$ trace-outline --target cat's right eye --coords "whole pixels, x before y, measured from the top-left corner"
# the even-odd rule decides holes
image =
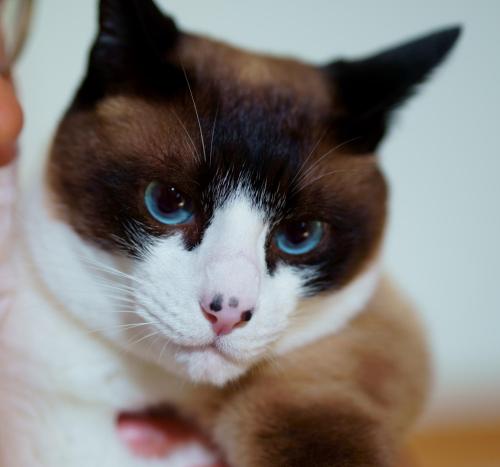
[[[166,225],[175,225],[184,224],[190,221],[193,216],[192,202],[188,197],[172,186],[160,183],[155,181],[150,183],[146,188],[144,200],[147,208],[152,217],[157,221]]]
[[[288,223],[280,228],[275,235],[274,241],[277,248],[286,254],[295,256],[309,253],[317,248],[323,238],[325,229],[323,223],[318,221],[297,221]]]

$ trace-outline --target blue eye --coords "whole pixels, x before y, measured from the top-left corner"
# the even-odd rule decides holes
[[[165,185],[158,182],[151,182],[148,186],[145,192],[145,204],[152,217],[162,224],[171,225],[183,224],[189,221],[193,215],[192,204],[189,199],[172,186]]]
[[[306,222],[302,221],[287,223],[275,234],[275,244],[280,250],[289,255],[300,255],[308,253],[314,250],[320,243],[324,234],[324,223],[317,221]]]

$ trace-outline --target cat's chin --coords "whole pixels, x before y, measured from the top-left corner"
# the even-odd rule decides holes
[[[236,362],[228,357],[214,346],[195,349],[184,348],[176,352],[176,366],[188,379],[195,383],[210,384],[218,386],[222,386],[229,382],[242,376],[247,370],[251,363]]]

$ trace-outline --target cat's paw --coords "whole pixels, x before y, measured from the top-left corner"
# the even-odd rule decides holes
[[[274,407],[273,413],[267,414],[266,421],[257,432],[254,439],[259,458],[255,460],[255,466],[312,467],[387,467],[392,465],[387,444],[375,420],[359,412],[340,408],[310,407],[306,409],[290,407]]]

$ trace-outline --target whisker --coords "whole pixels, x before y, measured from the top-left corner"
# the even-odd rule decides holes
[[[198,123],[203,152],[205,162],[207,157],[206,154],[206,150],[205,145],[202,128],[197,107],[195,101],[194,97],[186,71],[183,65],[182,64],[182,68],[186,81],[194,108]]]
[[[161,325],[164,329],[167,329],[172,332],[174,329],[158,316],[154,313],[148,309],[144,307],[143,310],[149,317],[154,319],[157,320],[157,325]]]
[[[215,132],[218,115],[219,109],[219,105],[217,105],[211,134],[211,143],[209,157],[209,163],[210,167],[212,163],[213,145]]]
[[[356,140],[360,138],[358,137],[348,140],[343,142],[337,145],[326,152],[313,163],[302,175],[299,179],[298,183],[300,184],[308,175],[312,173],[312,171],[316,169],[321,162],[332,153],[338,150]]]
[[[136,345],[141,342],[160,333],[160,331],[159,330],[155,330],[155,331],[142,337],[139,339],[128,344],[128,345],[132,347],[132,346]]]
[[[302,163],[297,172],[290,182],[290,186],[293,186],[293,184],[299,175],[302,173],[310,159],[326,135],[328,131],[329,130],[324,130],[320,137],[315,144],[312,149]]]
[[[111,237],[115,243],[128,253],[132,245],[136,250],[141,251],[150,252],[150,247],[149,238],[146,233],[147,229],[142,222],[136,219],[131,219],[125,223],[124,228],[127,238],[126,240],[116,234],[112,234]],[[164,163],[164,159],[161,159],[161,163]]]
[[[88,266],[93,268],[98,271],[105,272],[137,283],[140,285],[145,285],[145,282],[131,275],[125,273],[119,270],[107,265],[97,262],[96,260],[87,258],[88,257],[81,256],[82,260],[87,263]]]
[[[137,305],[136,301],[123,297],[106,295],[104,297],[111,302],[111,305],[118,305],[134,307]]]
[[[131,309],[132,310],[128,310],[130,313],[134,312],[132,309],[134,307],[138,304],[132,301],[124,300],[119,299],[121,298],[105,297],[110,300],[111,304],[111,309],[113,306],[117,306],[130,307]],[[104,309],[99,312],[123,311],[121,310],[112,310],[114,309],[108,310]]]
[[[317,177],[311,180],[309,180],[307,184],[301,187],[301,189],[304,189],[325,177],[327,177],[335,174],[344,173],[354,173],[363,172],[361,171],[372,169],[372,167],[367,167],[352,169],[341,169],[333,170],[329,172],[318,175]]]
[[[153,346],[157,343],[160,338],[161,340],[161,336],[160,334],[156,336],[155,339],[152,339],[149,344],[148,349],[151,353],[153,349]]]
[[[99,313],[108,314],[136,314],[136,311],[130,310],[100,310]]]
[[[102,294],[104,296],[111,299],[127,300],[131,302],[134,302],[135,291],[116,289],[107,288],[103,288],[99,290]]]
[[[163,355],[165,351],[168,344],[168,341],[166,341],[163,346],[159,354],[158,360],[158,364],[161,364],[162,358],[163,360]]]
[[[118,282],[111,280],[107,281],[103,281],[97,280],[98,285],[103,291],[107,291],[123,293],[128,294],[133,294],[136,292],[136,288],[122,283],[123,282]]]
[[[195,144],[193,139],[190,134],[182,120],[180,118],[175,110],[171,109],[170,111],[175,117],[179,123],[182,127],[190,142],[193,152],[193,154],[198,161],[202,160],[201,159],[199,152]]]
[[[89,332],[92,333],[115,330],[124,330],[133,329],[144,326],[151,325],[157,325],[161,323],[157,322],[142,322],[140,323],[120,324],[112,326],[102,328],[98,328],[90,330]]]
[[[116,292],[124,292],[128,294],[134,293],[135,289],[132,287],[128,286],[124,284],[114,283],[110,281],[106,281],[108,282],[101,282],[98,284],[101,289]]]

